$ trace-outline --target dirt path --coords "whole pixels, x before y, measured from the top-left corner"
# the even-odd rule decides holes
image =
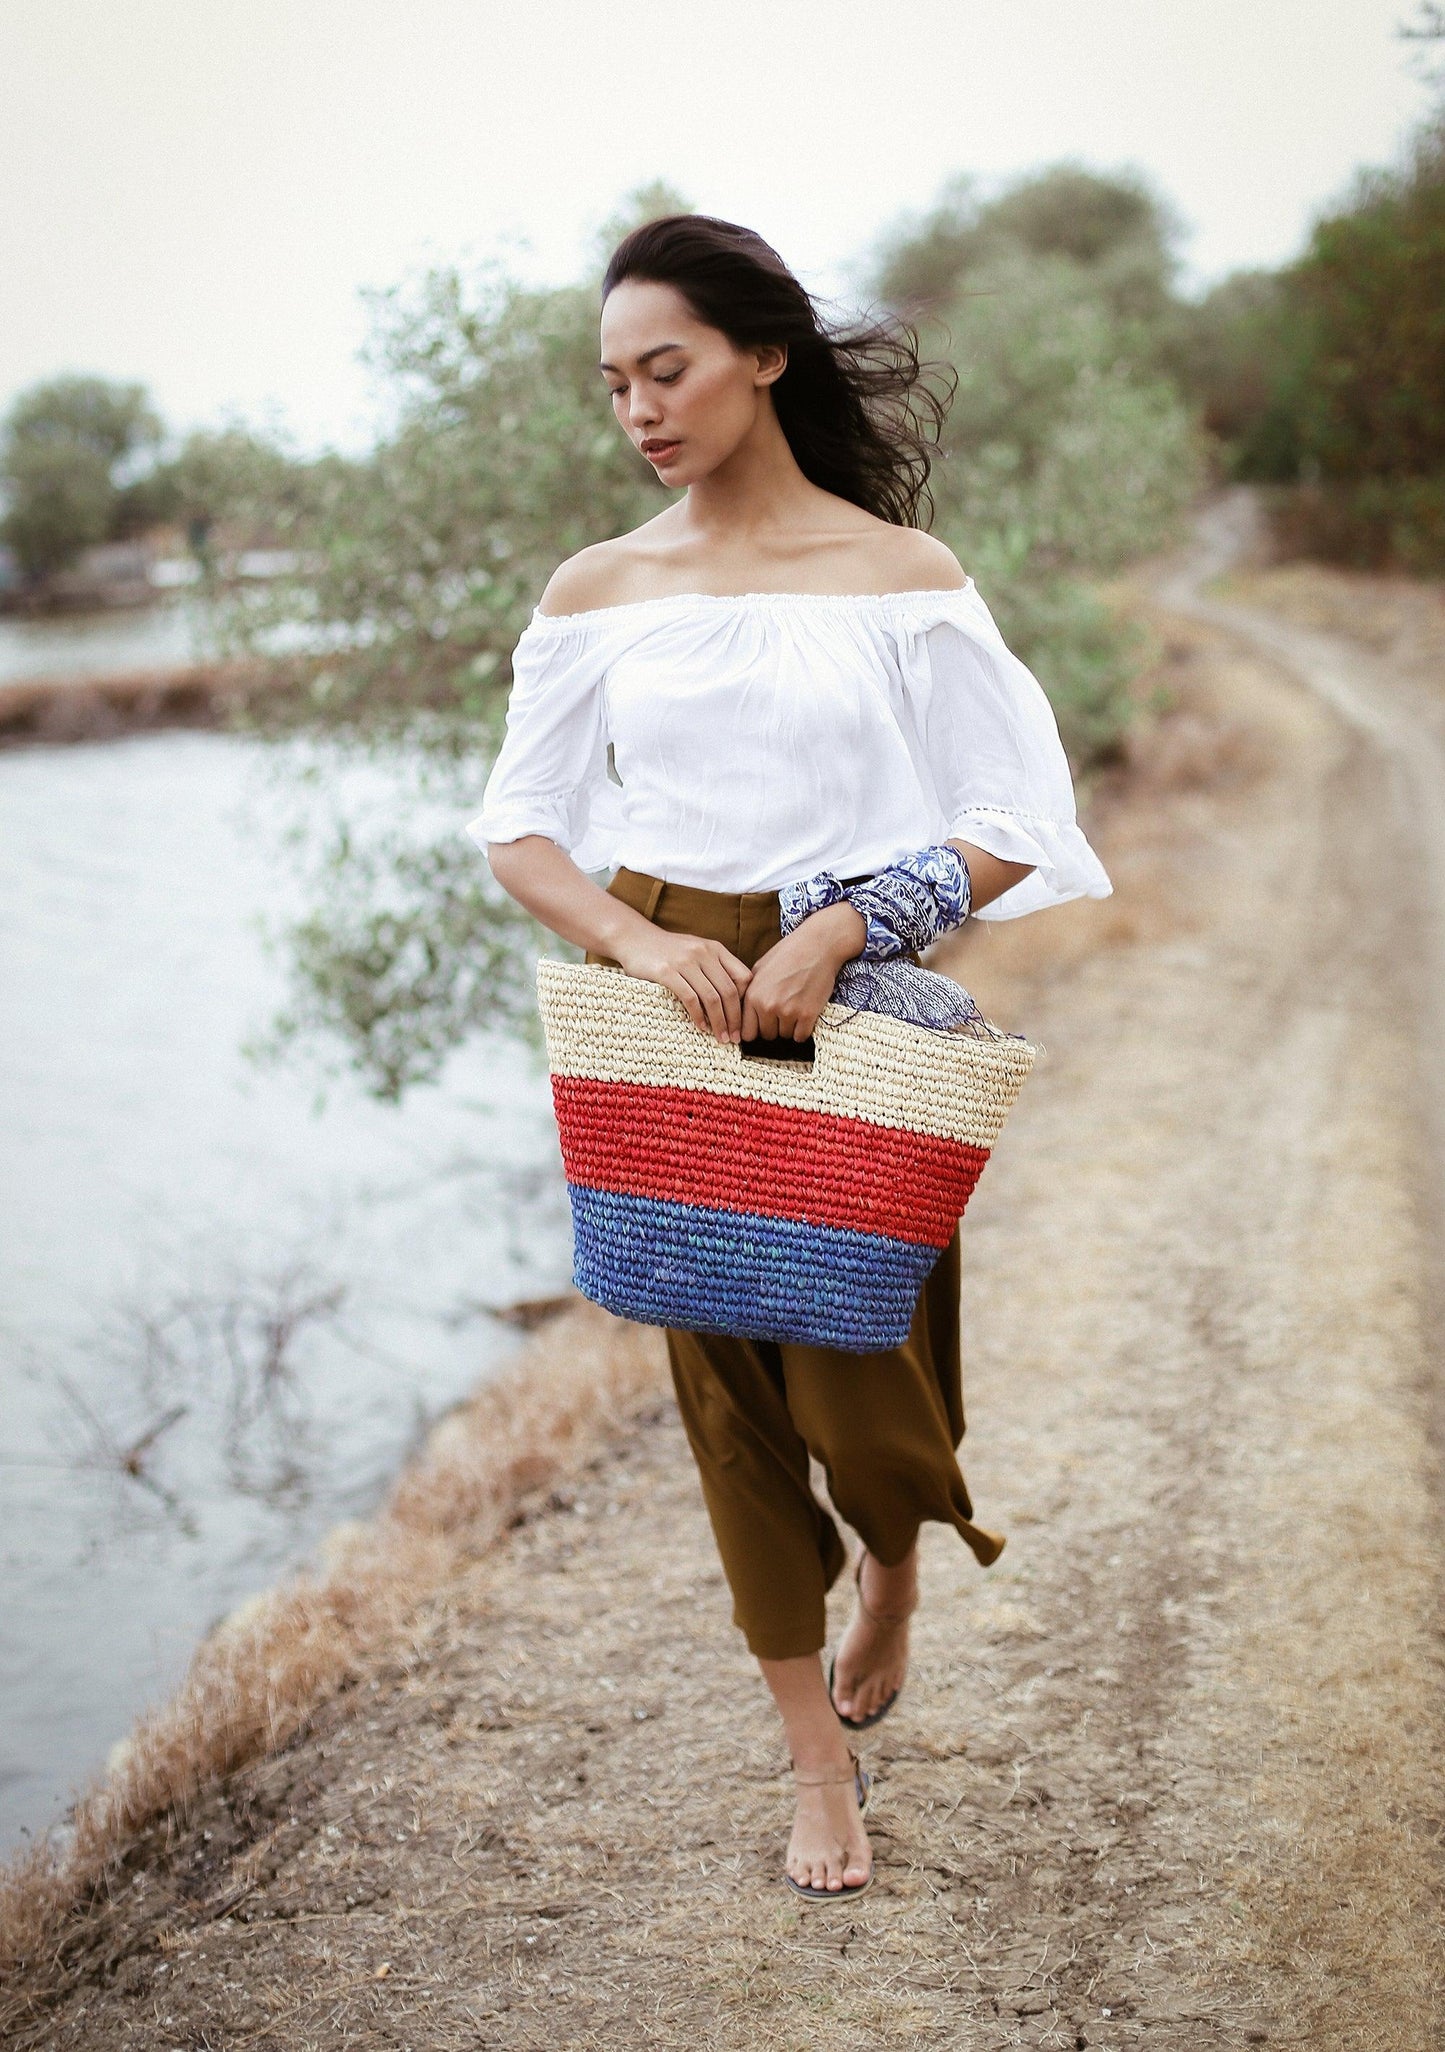
[[[1402,835],[1409,870],[1402,878],[1379,877],[1389,905],[1404,906],[1413,976],[1403,985],[1416,1022],[1421,1111],[1431,1124],[1425,1171],[1437,1207],[1445,1182],[1445,601],[1435,588],[1340,577],[1309,567],[1238,581],[1274,604],[1247,605],[1210,595],[1202,588],[1251,552],[1256,519],[1247,493],[1219,501],[1200,521],[1199,546],[1191,559],[1160,580],[1158,596],[1165,606],[1219,628],[1276,659],[1334,709],[1373,754],[1372,771],[1386,776],[1386,815]],[[1381,968],[1397,977],[1401,966],[1386,960]]]
[[[1433,1079],[1416,1073],[1437,1029],[1445,878],[1445,778],[1426,821],[1435,729],[1344,643],[1198,597],[1235,540],[1217,523],[1159,600],[1177,701],[1128,797],[1100,814],[1115,899],[971,937],[960,967],[994,1011],[1022,1022],[1050,1048],[983,1183],[965,1238],[970,1482],[983,1520],[1011,1534],[1004,1560],[986,1576],[940,1528],[927,1532],[915,1668],[900,1709],[870,1740],[880,1885],[848,1910],[800,1911],[777,1881],[789,1807],[784,1756],[728,1612],[686,1450],[669,1406],[435,1601],[389,1666],[333,1704],[285,1756],[242,1775],[133,1880],[105,1967],[15,2042],[66,2048],[608,2048],[1136,2047],[1436,2048],[1442,2041],[1437,1559],[1427,1322]]]

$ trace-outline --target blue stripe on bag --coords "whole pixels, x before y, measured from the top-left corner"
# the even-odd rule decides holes
[[[573,1186],[569,1184],[574,1230],[574,1280],[581,1293],[615,1313],[646,1323],[867,1352],[898,1346],[907,1338],[921,1287],[940,1250],[878,1235]]]

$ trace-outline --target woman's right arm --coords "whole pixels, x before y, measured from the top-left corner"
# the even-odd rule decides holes
[[[741,1040],[743,994],[753,974],[750,968],[718,942],[687,934],[667,933],[592,881],[557,843],[540,834],[527,834],[515,840],[487,844],[488,861],[499,884],[543,925],[564,939],[617,962],[627,973],[662,985],[680,999],[694,1024],[725,1042]]]
[[[505,737],[483,794],[482,810],[466,830],[485,850],[496,881],[546,927],[563,938],[616,962],[628,973],[658,983],[678,996],[693,1023],[724,1041],[741,1038],[743,992],[751,979],[750,968],[718,943],[694,936],[669,934],[593,882],[588,872],[609,865],[612,831],[596,829],[616,810],[608,775],[604,685],[608,661],[607,612],[592,612],[600,593],[578,579],[606,550],[589,550],[557,571],[543,599],[562,613],[536,613],[515,649]]]

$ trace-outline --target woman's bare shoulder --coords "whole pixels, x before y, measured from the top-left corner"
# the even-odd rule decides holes
[[[964,588],[969,580],[952,551],[940,540],[922,530],[892,523],[860,507],[830,495],[830,552],[834,556],[832,575],[844,577],[846,589],[886,594],[920,590],[932,591]]]
[[[554,572],[543,593],[538,610],[545,616],[562,616],[604,610],[650,595],[646,588],[649,567],[655,557],[655,522],[650,521],[631,533],[589,546],[562,563]]]
[[[562,563],[552,575],[542,595],[539,610],[544,616],[562,616],[592,611],[617,603],[615,592],[621,567],[616,560],[617,542],[604,542],[586,548]]]
[[[879,522],[877,534],[870,538],[870,548],[879,572],[879,588],[893,591],[962,589],[969,580],[953,551],[939,539],[923,531]]]

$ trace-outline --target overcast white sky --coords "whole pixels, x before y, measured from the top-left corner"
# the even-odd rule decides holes
[[[698,206],[757,226],[816,288],[838,290],[849,263],[901,209],[925,205],[953,172],[996,178],[1063,157],[1146,170],[1187,220],[1186,256],[1195,279],[1287,258],[1359,163],[1390,159],[1427,97],[1395,32],[1415,0],[778,0],[751,6],[676,0],[62,0],[0,0],[0,405],[37,377],[74,369],[144,379],[177,424],[271,412],[306,440],[360,438],[370,417],[365,376],[354,359],[366,326],[358,288],[393,282],[429,259],[474,257],[521,236],[539,275],[569,276],[597,225],[637,183],[666,176]]]

